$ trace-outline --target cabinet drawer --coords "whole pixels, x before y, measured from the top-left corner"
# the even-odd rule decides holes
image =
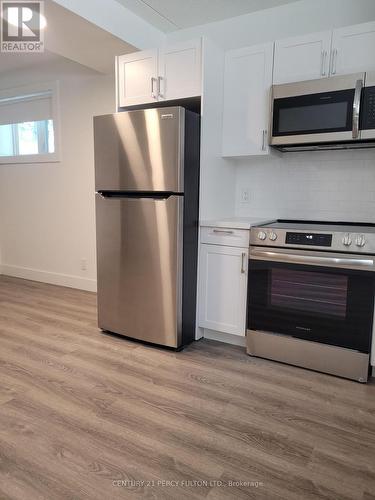
[[[249,232],[248,230],[217,227],[201,227],[201,243],[206,243],[210,244],[231,246],[238,247],[248,247],[249,243]]]

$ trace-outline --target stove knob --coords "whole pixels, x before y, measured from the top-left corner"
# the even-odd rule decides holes
[[[346,233],[343,238],[342,241],[343,245],[348,246],[350,246],[352,243],[351,235],[348,233]]]
[[[277,235],[276,233],[272,231],[269,235],[269,239],[272,241],[275,241],[277,239]]]
[[[358,247],[363,247],[365,245],[366,241],[365,236],[362,234],[360,234],[356,236],[355,243]]]
[[[265,240],[267,236],[265,232],[264,231],[260,231],[257,236],[258,236],[258,239],[263,240]]]

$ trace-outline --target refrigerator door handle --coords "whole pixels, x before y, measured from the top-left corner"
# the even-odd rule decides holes
[[[156,200],[165,200],[173,196],[179,196],[183,193],[165,192],[143,192],[139,191],[133,192],[125,192],[103,191],[96,191],[103,199],[122,199],[127,198],[140,199],[144,199],[146,198]]]

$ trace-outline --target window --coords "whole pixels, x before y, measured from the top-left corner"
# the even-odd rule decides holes
[[[27,87],[0,92],[0,163],[25,163],[58,161],[58,125],[57,84],[45,84],[34,87]]]
[[[53,119],[34,121],[13,124],[0,125],[0,156],[16,156],[54,153],[54,140]]]

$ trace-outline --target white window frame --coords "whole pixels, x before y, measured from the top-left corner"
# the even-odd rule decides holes
[[[5,98],[10,98],[25,95],[31,95],[43,92],[51,92],[51,98],[52,116],[54,131],[54,153],[48,153],[24,155],[0,156],[0,164],[22,164],[45,163],[61,162],[61,147],[60,124],[59,81],[53,81],[18,87],[0,91],[0,99]],[[38,135],[38,140],[40,140],[39,133]]]

